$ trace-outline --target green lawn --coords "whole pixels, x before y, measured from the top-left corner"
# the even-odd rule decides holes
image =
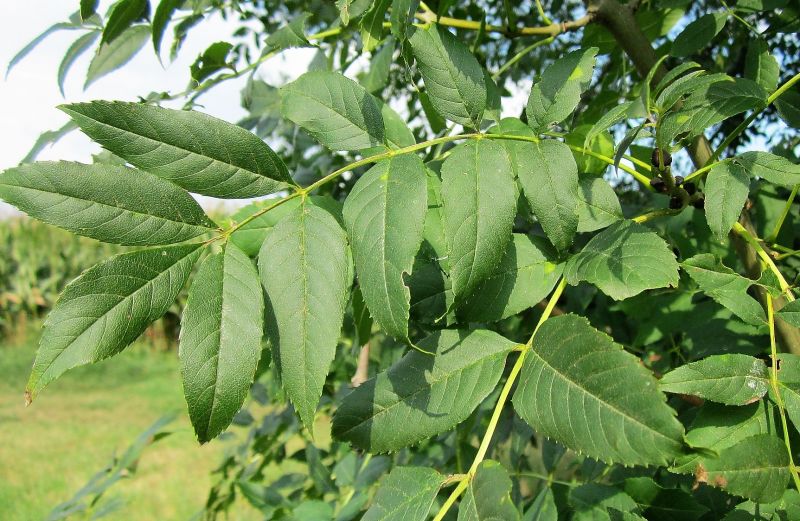
[[[224,446],[218,441],[200,447],[195,440],[185,411],[175,352],[162,353],[142,344],[135,344],[119,355],[94,366],[79,368],[69,372],[42,392],[30,407],[24,408],[23,391],[39,335],[36,329],[25,341],[9,342],[0,346],[0,518],[6,521],[43,519],[56,504],[69,498],[117,452],[121,452],[145,429],[160,416],[171,410],[180,410],[179,419],[170,426],[174,434],[146,449],[135,476],[116,485],[109,495],[124,499],[125,507],[108,519],[188,519],[202,507],[211,479],[210,472],[219,462]]]

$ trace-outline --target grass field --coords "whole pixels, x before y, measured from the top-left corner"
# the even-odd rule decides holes
[[[180,410],[178,420],[170,425],[172,435],[145,450],[136,476],[111,488],[110,496],[121,498],[126,506],[107,519],[189,519],[201,509],[211,480],[209,473],[219,462],[224,446],[218,441],[199,448],[195,440],[185,412],[175,352],[159,352],[142,344],[135,344],[116,357],[93,366],[75,369],[48,387],[29,408],[23,406],[23,390],[35,351],[39,331],[35,330],[24,339],[0,344],[0,519],[7,521],[30,521],[43,519],[55,505],[69,498],[116,453],[122,452],[144,429],[167,411]]]

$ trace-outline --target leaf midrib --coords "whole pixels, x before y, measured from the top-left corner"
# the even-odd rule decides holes
[[[156,274],[156,276],[147,281],[133,292],[126,296],[90,323],[67,344],[64,348],[60,350],[57,356],[53,357],[46,367],[39,372],[39,376],[36,380],[36,384],[42,379],[42,375],[46,374],[55,362],[68,349],[80,338],[95,324],[102,318],[106,317],[112,312],[125,302],[132,298],[145,288],[151,285],[159,278],[168,273],[189,256],[197,252],[199,248],[193,248],[185,255],[176,260],[166,269]],[[28,390],[34,391],[35,385]],[[88,295],[79,295],[77,299]]]
[[[61,193],[20,185],[14,185],[0,182],[0,186],[5,186],[15,188],[22,188],[38,193],[54,195],[102,206],[106,208],[114,209],[136,215],[159,219],[180,225],[201,228],[207,230],[212,230],[216,229],[206,225],[176,220],[172,218],[143,212],[117,206],[102,202],[71,195],[66,195]]]
[[[584,394],[593,398],[611,410],[616,412],[621,416],[642,427],[646,430],[654,433],[675,445],[680,445],[680,442],[674,439],[642,422],[638,419],[630,416],[613,405],[593,394],[563,373],[559,371],[545,359],[538,354],[535,350],[531,349],[531,354],[552,370],[554,373],[562,378],[564,382],[578,389]]]

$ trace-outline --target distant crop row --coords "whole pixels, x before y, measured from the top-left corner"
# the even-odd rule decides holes
[[[30,319],[42,316],[52,307],[64,286],[86,269],[106,258],[127,249],[119,246],[104,243],[73,235],[60,229],[23,217],[15,217],[0,221],[0,333],[4,336],[13,331],[21,329]],[[147,333],[152,337],[164,337],[168,340],[176,338],[180,304],[175,304],[172,310]]]

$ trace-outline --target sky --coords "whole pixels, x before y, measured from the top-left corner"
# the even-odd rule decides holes
[[[5,70],[12,57],[30,41],[54,23],[66,21],[79,4],[78,0],[29,0],[18,2],[5,0],[0,3],[0,81],[0,171],[18,164],[43,131],[60,128],[68,121],[67,116],[56,108],[61,103],[104,99],[133,101],[153,91],[182,91],[188,86],[190,65],[207,46],[216,41],[229,38],[236,25],[218,17],[206,20],[192,30],[175,62],[160,64],[149,41],[135,58],[121,69],[102,78],[83,91],[85,75],[91,56],[90,50],[73,65],[65,85],[65,96],[61,97],[56,79],[59,64],[67,48],[82,33],[77,31],[62,31],[52,34],[14,67],[5,78]],[[237,79],[219,85],[201,98],[202,111],[232,122],[246,114],[239,102],[244,79]],[[304,71],[314,51],[308,49],[293,49],[267,62],[259,71],[259,75],[268,82],[279,84],[295,77]],[[91,162],[91,154],[100,151],[100,147],[76,130],[51,147],[42,151],[37,159]],[[102,0],[99,11],[103,14],[112,1]],[[0,202],[0,214],[8,214],[12,208]],[[171,42],[171,27],[162,48],[168,50]]]

